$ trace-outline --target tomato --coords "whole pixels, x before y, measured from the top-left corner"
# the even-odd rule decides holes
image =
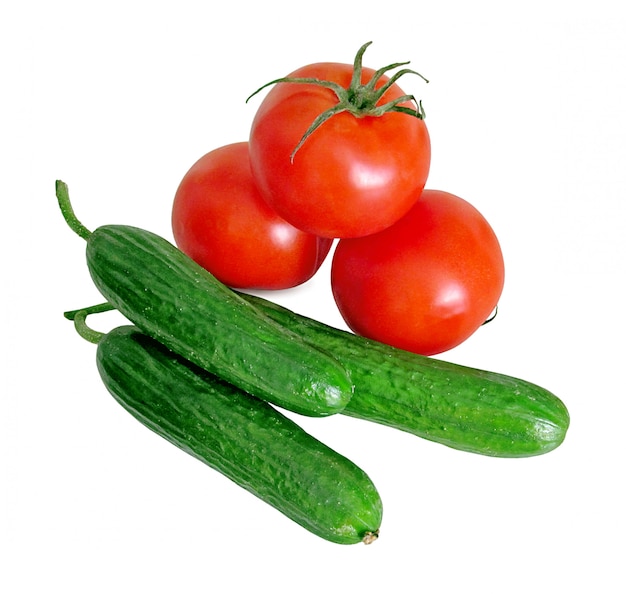
[[[281,289],[293,287],[310,279],[322,264],[330,249],[332,240],[315,236],[297,229],[280,217],[264,201],[257,190],[251,175],[247,141],[221,147],[208,153],[199,159],[184,176],[175,194],[172,212],[172,227],[175,241],[180,249],[225,284],[234,288],[263,289]]]
[[[421,107],[408,100],[399,102],[400,108],[409,109],[411,105],[418,116],[390,110],[381,115],[366,115],[355,107],[335,114],[313,131],[298,148],[299,143],[316,118],[338,104],[338,97],[332,89],[317,84],[281,82],[272,87],[261,103],[254,117],[249,137],[251,165],[254,177],[264,198],[283,218],[299,228],[324,237],[357,237],[377,232],[392,224],[408,211],[425,185],[429,171],[431,154],[429,134],[423,119]],[[286,78],[314,78],[337,83],[345,88],[350,86],[356,65],[337,63],[316,63],[298,69]],[[394,82],[377,102],[377,106],[406,97],[404,91]],[[361,68],[361,81],[365,86],[376,73],[373,69]],[[389,79],[382,74],[374,87],[379,90]]]
[[[426,189],[409,212],[398,222],[381,232],[366,237],[339,240],[333,256],[331,271],[331,282],[334,299],[344,320],[355,333],[407,350],[426,355],[432,355],[446,351],[462,343],[484,323],[497,306],[504,285],[504,262],[499,242],[492,228],[479,211],[468,202],[450,193]]]

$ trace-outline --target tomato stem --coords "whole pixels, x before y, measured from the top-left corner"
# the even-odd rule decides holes
[[[385,74],[391,70],[407,65],[409,62],[394,63],[381,68],[374,73],[368,83],[362,84],[362,60],[364,52],[372,44],[371,40],[359,48],[354,60],[352,78],[350,84],[347,88],[332,81],[303,77],[285,77],[276,79],[264,85],[251,94],[246,100],[247,102],[258,93],[269,86],[281,83],[310,84],[324,87],[333,91],[337,98],[337,104],[317,116],[302,137],[291,154],[292,163],[295,155],[304,143],[317,128],[334,116],[343,112],[348,112],[357,117],[380,117],[390,112],[396,112],[405,114],[422,119],[426,117],[421,101],[417,101],[413,95],[405,95],[381,105],[379,103],[385,94],[398,79],[406,74],[415,74],[428,83],[427,79],[417,72],[407,68],[403,68],[395,73],[380,87],[376,89],[376,85]],[[401,104],[413,101],[416,107],[412,108]]]
[[[84,226],[78,219],[75,214],[70,200],[68,186],[63,182],[57,179],[56,184],[56,196],[64,218],[72,230],[85,240],[87,240],[91,234],[91,231]]]
[[[113,310],[114,308],[108,302],[80,309],[66,312],[64,314],[65,318],[74,322],[74,326],[78,334],[83,338],[89,342],[96,344],[101,340],[104,335],[104,333],[94,330],[87,325],[86,319],[89,315]]]
[[[482,326],[483,326],[493,321],[496,317],[498,313],[498,307],[496,304],[496,306],[490,315],[482,324]]]

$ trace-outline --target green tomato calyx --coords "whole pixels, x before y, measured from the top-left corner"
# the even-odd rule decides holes
[[[425,113],[421,101],[417,101],[413,95],[404,95],[388,102],[379,104],[390,87],[395,84],[400,77],[406,74],[415,74],[428,83],[427,79],[416,71],[406,68],[402,68],[393,74],[384,84],[376,88],[381,78],[390,71],[406,65],[410,62],[393,63],[377,70],[365,85],[362,81],[362,60],[364,52],[372,42],[366,42],[359,50],[356,55],[353,66],[353,73],[350,85],[346,88],[335,82],[316,78],[298,77],[283,77],[269,82],[258,89],[247,98],[246,102],[258,93],[269,86],[280,83],[312,84],[328,88],[334,92],[338,101],[334,106],[326,110],[317,116],[298,143],[291,154],[292,163],[296,153],[313,132],[332,117],[345,111],[356,117],[379,117],[391,112],[399,112],[421,119],[425,119]],[[402,104],[412,102],[416,107],[410,107]]]

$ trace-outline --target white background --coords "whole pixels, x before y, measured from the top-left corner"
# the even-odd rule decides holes
[[[2,391],[0,409],[2,505],[0,590],[9,594],[30,592],[101,593],[245,591],[306,592],[552,593],[625,591],[624,418],[624,198],[626,177],[625,20],[618,2],[538,1],[327,2],[117,2],[21,1],[0,12],[2,227]],[[328,544],[141,426],[115,403],[100,382],[94,363],[95,348],[78,337],[62,312],[101,301],[84,266],[84,243],[64,223],[54,197],[54,179],[66,180],[78,215],[89,229],[108,223],[135,224],[171,238],[169,220],[172,197],[182,176],[197,157],[220,145],[246,139],[259,97],[246,105],[245,98],[261,84],[316,60],[350,62],[359,45],[371,39],[364,65],[378,67],[405,59],[432,82],[408,76],[401,86],[423,100],[434,151],[428,187],[451,191],[471,201],[488,218],[501,240],[508,273],[497,320],[440,358],[518,376],[547,387],[562,398],[572,414],[571,429],[562,447],[543,457],[519,460],[492,459],[458,452],[399,432],[345,417],[301,420],[302,426],[364,467],[378,487],[386,507],[380,540],[370,546]],[[273,295],[275,300],[331,324],[342,325],[330,295],[328,261],[314,279],[298,289]],[[103,315],[93,325],[117,324],[120,320]]]

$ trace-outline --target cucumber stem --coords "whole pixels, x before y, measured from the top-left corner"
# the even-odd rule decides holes
[[[104,312],[113,310],[114,308],[108,302],[76,310],[69,311],[64,313],[65,318],[74,322],[74,326],[78,334],[87,341],[97,345],[105,334],[89,327],[86,322],[86,317],[92,314]]]
[[[86,240],[90,237],[91,231],[82,224],[76,216],[70,201],[68,186],[63,182],[57,179],[56,184],[56,196],[64,218],[71,229],[81,237]]]

